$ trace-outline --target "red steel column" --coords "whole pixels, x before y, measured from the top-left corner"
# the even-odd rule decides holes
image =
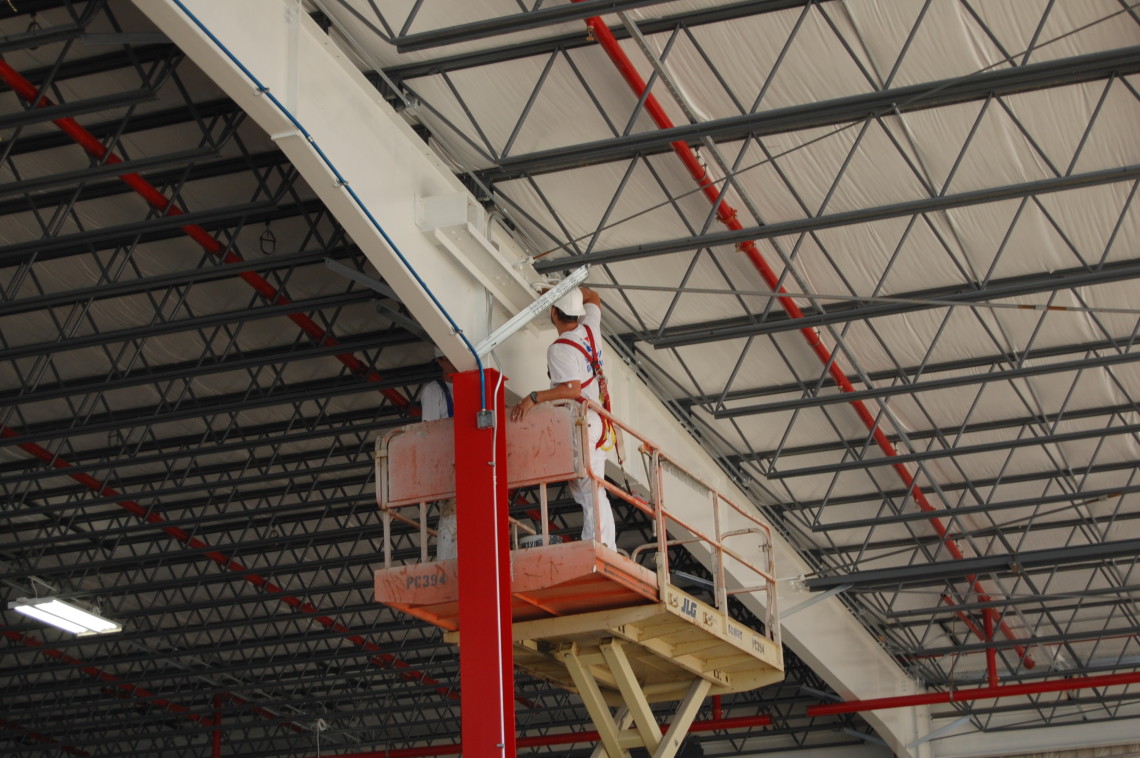
[[[494,426],[481,429],[478,421],[483,404],[479,371],[462,372],[454,376],[454,426],[456,457],[457,531],[459,588],[460,678],[462,717],[462,741],[466,758],[514,757],[515,753],[515,724],[510,599],[509,545],[504,396],[498,371],[485,370],[484,381],[488,396],[485,403],[493,410]]]

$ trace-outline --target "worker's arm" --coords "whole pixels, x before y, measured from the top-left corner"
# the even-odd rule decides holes
[[[601,309],[602,305],[600,294],[596,291],[586,287],[582,287],[580,288],[583,298],[583,303],[586,304],[592,303]]]
[[[535,391],[524,397],[521,402],[511,409],[511,419],[517,421],[523,419],[530,409],[538,403],[564,399],[577,399],[581,393],[581,381],[574,380],[559,384],[549,389]]]

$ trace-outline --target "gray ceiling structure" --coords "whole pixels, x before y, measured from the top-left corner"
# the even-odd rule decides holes
[[[1140,163],[1140,9],[1127,0],[829,0],[402,3],[326,0],[303,6],[473,192],[528,247],[536,271],[556,273],[586,262],[605,300],[608,339],[812,568],[789,582],[809,593],[833,593],[907,674],[936,693],[984,686],[990,649],[1003,686],[1140,671],[1138,587],[1140,412],[1136,357]],[[272,756],[445,754],[458,740],[458,657],[434,630],[370,601],[381,531],[372,485],[372,443],[382,431],[414,420],[421,385],[437,374],[425,336],[394,293],[361,285],[378,274],[275,142],[130,3],[6,0],[0,3],[0,563],[4,586],[0,651],[0,750],[6,755]],[[1140,683],[934,705],[930,716],[945,728],[913,753],[962,756],[981,745],[1090,745],[1140,731]],[[812,715],[808,708],[840,699],[833,684],[789,653],[788,682],[707,705],[698,720],[741,718],[740,727],[699,733],[706,756],[805,751],[890,754],[859,714]],[[521,675],[517,681],[520,754],[590,755],[590,743],[556,744],[550,735],[590,728],[576,697]],[[7,609],[7,601],[39,594],[78,597],[125,625],[115,636],[75,638],[43,628]],[[634,91],[588,21],[599,13],[649,90]],[[561,494],[556,521],[573,535],[575,506]],[[526,513],[534,496],[519,492],[512,507]],[[693,181],[693,161],[709,176],[703,191]]]

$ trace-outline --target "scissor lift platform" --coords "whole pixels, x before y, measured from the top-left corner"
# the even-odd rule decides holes
[[[603,752],[614,758],[628,756],[631,748],[646,748],[653,758],[673,757],[706,696],[751,690],[784,679],[769,527],[696,478],[646,440],[639,438],[653,488],[649,501],[618,489],[588,468],[585,407],[541,405],[522,422],[507,424],[507,455],[509,487],[539,485],[538,546],[511,551],[511,605],[514,663],[526,672],[579,694],[599,733]],[[444,629],[447,642],[461,644],[457,560],[428,560],[430,501],[454,497],[454,451],[449,420],[408,427],[391,433],[377,445],[378,499],[384,517],[384,568],[375,572],[375,600]],[[594,542],[576,541],[550,544],[546,484],[585,476],[642,512],[654,523],[655,540],[634,552],[656,551],[657,571],[648,569],[626,554]],[[671,585],[668,549],[689,544],[711,556],[713,606]],[[745,593],[760,595],[765,604],[764,633],[733,620],[727,613],[729,595]],[[393,561],[392,525],[396,520],[410,525],[419,536],[420,562],[397,565]],[[711,516],[711,530],[684,519],[663,504],[669,498],[686,501]],[[680,700],[664,737],[650,703]],[[739,576],[755,577],[757,584],[745,587]],[[611,416],[615,425],[636,437],[636,433]],[[748,550],[757,550],[762,559],[758,564]]]

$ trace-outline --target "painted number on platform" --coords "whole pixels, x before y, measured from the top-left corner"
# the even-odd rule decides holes
[[[443,574],[435,573],[431,574],[408,576],[406,580],[406,588],[425,588],[439,586],[447,584],[447,577]]]

